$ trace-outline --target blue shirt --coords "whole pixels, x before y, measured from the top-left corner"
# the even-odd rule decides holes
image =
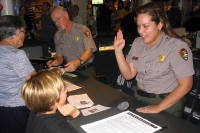
[[[0,49],[0,106],[8,107],[25,106],[25,104],[22,99],[21,94],[21,89],[22,85],[25,81],[25,77],[32,73],[34,70],[34,69],[29,60],[26,54],[23,50],[17,49],[11,46],[2,46],[1,44]]]

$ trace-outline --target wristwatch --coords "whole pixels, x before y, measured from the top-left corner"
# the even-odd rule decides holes
[[[83,60],[79,58],[78,60],[80,60],[80,64],[82,65],[84,63]]]

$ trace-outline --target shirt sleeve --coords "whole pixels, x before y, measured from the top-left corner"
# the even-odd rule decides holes
[[[194,73],[193,61],[193,57],[192,53],[190,49],[186,43],[182,41],[178,41],[174,42],[178,44],[174,44],[175,46],[173,51],[171,52],[170,57],[170,64],[172,68],[176,78],[185,78],[193,75]]]
[[[23,78],[27,76],[33,72],[35,70],[29,60],[26,54],[23,50],[19,50],[16,55],[16,57],[13,63],[13,68],[14,70],[20,78]]]
[[[90,30],[88,30],[90,29],[85,26],[83,26],[83,41],[85,49],[92,48],[92,51],[95,52],[97,50],[96,45],[94,41]],[[89,33],[86,33],[87,32]]]

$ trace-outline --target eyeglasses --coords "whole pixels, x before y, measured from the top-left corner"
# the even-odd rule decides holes
[[[53,22],[55,23],[60,20],[65,13],[64,12],[61,16],[56,18]]]
[[[26,36],[26,30],[24,29],[25,30],[20,30],[20,32],[23,32]]]

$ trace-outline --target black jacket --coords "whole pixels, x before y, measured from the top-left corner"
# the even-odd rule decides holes
[[[36,117],[36,114],[32,112],[31,111],[28,121],[27,126],[26,133],[71,133],[75,132],[71,129],[71,127],[68,122],[67,123],[66,117],[63,116],[59,113],[58,112],[54,114],[42,114]]]

